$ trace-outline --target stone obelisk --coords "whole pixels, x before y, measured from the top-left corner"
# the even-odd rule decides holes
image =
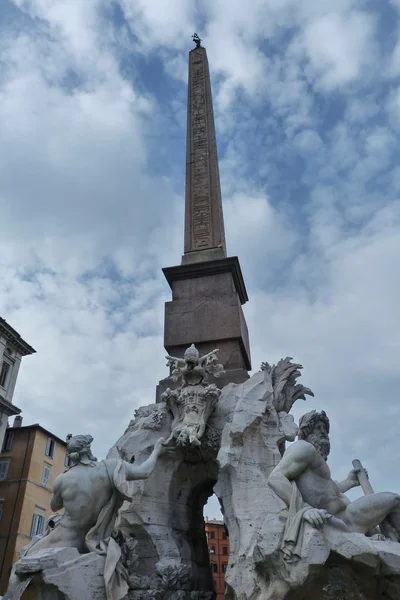
[[[200,45],[201,41],[196,34],[193,38],[197,45],[189,53],[186,172],[184,255],[180,265],[162,269],[172,290],[172,301],[165,304],[165,316],[164,345],[169,355],[182,356],[186,348],[194,342],[201,355],[219,347],[219,360],[226,368],[228,381],[242,381],[248,377],[247,371],[251,369],[250,354],[247,327],[241,306],[248,300],[247,294],[238,258],[226,256],[224,225],[210,79],[206,49]]]
[[[207,56],[205,48],[198,46],[189,53],[188,99],[187,116],[185,216],[185,234],[183,264],[226,257],[226,248],[216,140],[209,70]]]

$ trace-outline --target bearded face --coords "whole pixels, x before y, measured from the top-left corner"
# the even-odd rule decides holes
[[[330,452],[330,443],[329,436],[327,432],[326,425],[322,421],[318,421],[315,425],[312,432],[307,436],[306,441],[312,444],[315,448],[321,455],[326,462]]]

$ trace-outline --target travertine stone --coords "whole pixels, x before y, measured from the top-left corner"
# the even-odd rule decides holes
[[[289,412],[294,401],[312,392],[296,383],[300,367],[286,358],[273,367],[263,362],[262,370],[240,385],[229,385],[222,390],[218,408],[222,412],[226,407],[230,414],[224,427],[218,458],[220,469],[215,491],[224,508],[224,519],[230,535],[230,557],[226,574],[227,596],[229,600],[354,600],[396,600],[400,595],[400,544],[382,540],[380,536],[367,537],[364,533],[388,516],[396,531],[399,499],[396,494],[370,494],[353,503],[347,502],[339,513],[334,511],[336,499],[344,499],[343,492],[357,484],[359,474],[353,469],[346,480],[338,484],[331,481],[328,467],[324,459],[329,451],[329,424],[325,413],[310,412],[300,420],[299,440],[285,450],[285,440],[294,440],[297,429]],[[333,502],[332,506],[319,506],[317,498]],[[296,475],[290,475],[292,467]]]
[[[279,462],[285,441],[294,439],[297,429],[292,416],[287,413],[295,400],[311,391],[295,383],[301,367],[286,359],[274,367],[264,364],[263,369],[241,384],[230,384],[222,390],[219,405],[219,411],[226,410],[229,414],[222,433],[221,447],[218,454],[220,469],[215,491],[224,508],[224,519],[229,531],[230,543],[230,558],[225,580],[227,584],[228,598],[245,600],[252,599],[283,598],[290,587],[279,572],[275,557],[279,550],[284,516],[284,506],[267,485],[268,475]],[[278,556],[278,565],[282,562]]]
[[[185,254],[193,252],[200,252],[214,248],[221,248],[222,256],[226,256],[224,228],[215,129],[213,113],[210,78],[206,49],[199,47],[189,51],[189,62],[187,124],[186,186],[185,211]],[[192,256],[188,261],[194,261]]]
[[[203,522],[203,507],[212,491],[217,477],[217,465],[216,460],[223,417],[214,413],[208,419],[200,446],[177,446],[161,456],[152,476],[138,486],[131,502],[125,504],[121,511],[120,528],[127,536],[133,535],[138,542],[134,550],[138,557],[137,566],[129,580],[130,587],[129,598],[136,600],[144,598],[199,599],[212,598],[213,582],[208,562],[208,551]],[[140,408],[125,433],[109,453],[109,458],[122,454],[128,460],[135,456],[135,463],[143,461],[159,436],[169,437],[173,429],[174,417],[166,402]],[[171,586],[166,597],[164,591],[167,580]]]
[[[80,555],[76,548],[53,548],[40,550],[37,554],[24,556],[15,566],[14,578],[17,582],[17,586],[11,586],[4,599],[9,600],[19,600],[22,596],[22,600],[106,600],[106,595],[104,583],[104,558],[95,553]],[[23,586],[29,584],[27,591],[23,593]]]

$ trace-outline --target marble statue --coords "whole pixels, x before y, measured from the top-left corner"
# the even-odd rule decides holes
[[[372,531],[387,518],[398,536],[400,532],[400,495],[388,492],[374,493],[362,497],[352,502],[345,496],[345,492],[359,485],[358,469],[352,469],[344,481],[338,482],[332,480],[327,461],[330,450],[329,432],[330,424],[326,413],[313,410],[302,417],[299,424],[298,441],[289,446],[283,457],[268,478],[268,484],[289,508],[289,515],[282,546],[284,557],[288,560],[301,556],[302,531],[305,521],[318,530],[328,523],[347,531],[366,534]]]
[[[208,419],[217,404],[220,395],[220,391],[214,383],[208,384],[207,379],[208,374],[218,377],[224,373],[223,365],[217,363],[217,349],[201,357],[193,344],[184,352],[184,358],[179,358],[167,356],[167,366],[172,367],[172,380],[177,381],[181,380],[181,385],[175,390],[168,389],[161,395],[161,400],[166,402],[174,417],[172,425],[172,432],[166,443],[181,446],[200,447]]]
[[[69,440],[67,447],[67,455],[72,465],[68,470],[56,478],[51,499],[51,510],[56,511],[64,510],[64,515],[53,520],[42,538],[30,544],[23,556],[24,560],[33,555],[49,555],[43,552],[61,548],[74,548],[81,554],[94,553],[105,558],[104,581],[107,600],[119,600],[126,595],[128,588],[123,566],[120,560],[121,548],[113,536],[118,512],[125,500],[129,500],[132,496],[129,481],[148,479],[153,471],[159,456],[165,447],[163,438],[158,439],[149,457],[140,465],[132,464],[115,457],[98,462],[91,452],[92,435],[76,435]],[[18,573],[18,562],[15,569]]]
[[[273,366],[263,363],[260,371],[241,384],[229,384],[222,389],[216,412],[226,415],[218,458],[218,480],[214,488],[223,508],[225,524],[229,532],[230,554],[225,576],[226,598],[230,600],[283,600],[299,598],[310,600],[375,600],[379,597],[396,600],[400,597],[400,545],[385,533],[382,522],[387,518],[397,539],[399,519],[399,495],[390,493],[374,494],[371,486],[367,490],[365,472],[358,467],[352,470],[344,482],[338,483],[332,481],[326,459],[329,453],[329,421],[325,414],[313,411],[304,416],[297,427],[290,412],[294,403],[312,394],[310,389],[297,383],[302,367],[286,357]],[[367,495],[353,502],[346,498],[345,492],[359,484]],[[379,524],[379,535],[373,530]]]

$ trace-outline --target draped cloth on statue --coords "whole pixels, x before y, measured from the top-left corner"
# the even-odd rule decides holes
[[[104,577],[106,596],[107,600],[120,600],[125,597],[128,591],[127,572],[121,561],[121,549],[119,545],[112,536],[115,526],[118,512],[125,500],[131,500],[133,496],[133,490],[130,483],[126,481],[125,466],[123,461],[119,460],[114,470],[111,470],[110,465],[104,461],[113,490],[113,494],[109,501],[102,509],[94,526],[87,534],[85,540],[89,551],[105,557]]]
[[[285,559],[288,563],[297,561],[301,559],[305,522],[303,518],[304,514],[310,507],[309,505],[305,504],[300,492],[295,482],[292,482],[292,494],[285,528],[281,548]]]

